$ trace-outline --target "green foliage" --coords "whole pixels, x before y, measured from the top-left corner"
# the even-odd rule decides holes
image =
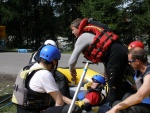
[[[9,0],[5,2],[1,1],[0,6],[0,25],[6,25],[7,36],[12,36],[14,37],[12,42],[7,41],[10,46],[17,48],[22,47],[35,48],[35,49],[39,47],[41,42],[48,38],[56,40],[56,36],[70,37],[69,40],[74,42],[74,39],[72,35],[69,27],[71,22],[76,18],[82,18],[84,17],[91,18],[91,17],[109,26],[113,31],[119,35],[122,40],[127,44],[133,40],[140,40],[145,41],[150,39],[143,38],[143,36],[150,37],[150,0],[133,0],[133,2],[124,8],[124,3],[129,3],[125,0],[77,0],[73,1],[67,0],[48,0],[43,3],[41,0]]]
[[[124,6],[123,4],[127,2],[123,0],[114,1],[110,0],[83,0],[83,4],[80,5],[80,8],[83,16],[86,17],[90,18],[91,17],[107,25],[114,31],[122,37],[125,43],[128,43],[132,41],[133,40],[141,40],[142,35],[149,35],[150,21],[150,4],[149,0],[142,0],[144,1],[134,0],[129,6],[125,7],[122,6]],[[143,39],[142,41],[144,41]]]
[[[150,14],[150,2],[148,0],[144,0],[142,3],[142,1],[140,2],[137,0],[136,0],[127,7],[123,9],[124,13],[123,13],[126,19],[129,19],[129,21],[125,21],[124,23],[126,24],[126,31],[125,29],[124,34],[129,34],[125,37],[128,38],[126,37],[131,37],[133,38],[129,40],[131,41],[132,40],[138,40],[136,39],[143,41],[145,43],[147,39],[143,38],[143,36],[150,35],[149,32],[150,34],[150,18],[149,20]],[[124,28],[120,26],[120,27],[123,32]]]
[[[15,19],[18,15],[16,12],[12,11],[8,8],[2,6],[1,9],[0,13],[1,12],[2,12],[1,15],[4,15],[2,18],[1,24],[2,23],[4,24],[11,21]]]
[[[103,23],[108,25],[112,30],[115,30],[117,26],[116,19],[118,15],[117,14],[119,11],[116,6],[118,5],[118,3],[114,1],[108,0],[83,0],[83,2],[85,3],[81,4],[80,8],[83,15],[85,17],[91,18],[91,17],[97,20],[98,20]]]

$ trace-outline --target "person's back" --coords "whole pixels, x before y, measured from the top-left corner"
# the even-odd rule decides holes
[[[59,89],[64,96],[70,97],[69,91],[68,80],[66,76],[57,70],[56,70],[52,72],[54,76],[54,78],[57,84]],[[51,45],[55,47],[57,47],[57,43],[56,45],[55,41],[51,40],[46,40],[42,46],[40,47],[39,48],[35,53],[32,53],[32,55],[28,64],[28,66],[29,68],[37,62],[38,64],[40,61],[40,53],[41,49],[47,45]]]
[[[34,73],[32,77],[30,77],[31,72],[27,78],[27,83],[29,83],[25,85],[27,89],[27,99],[29,105],[31,100],[31,105],[30,107],[32,108],[34,104],[35,105],[40,105],[42,106],[41,102],[46,101],[49,105],[46,107],[42,107],[38,106],[37,107],[36,109],[30,109],[26,108],[26,106],[17,106],[17,113],[27,113],[31,112],[38,113],[47,113],[51,112],[62,113],[60,112],[66,113],[69,108],[69,106],[64,106],[64,102],[62,98],[62,95],[58,88],[52,73],[51,72],[52,70],[56,70],[57,69],[58,61],[58,59],[59,61],[61,56],[59,51],[56,47],[48,45],[44,47],[43,47],[40,52],[40,62],[39,64],[37,63],[32,66],[31,69],[42,68]],[[55,105],[54,107],[50,104],[52,99],[47,99],[48,95],[55,101]],[[81,113],[81,111],[76,105],[75,109],[77,113]],[[44,100],[37,101],[39,100],[37,99],[42,99],[40,98],[45,97]],[[38,96],[39,92],[41,95],[46,94],[45,96]],[[42,104],[45,105],[45,103]],[[29,80],[28,78],[29,76]],[[40,107],[40,109],[38,108]],[[30,93],[31,92],[33,93]]]
[[[58,106],[62,106],[64,103],[62,99],[61,94],[59,90],[52,74],[50,71],[53,69],[57,68],[57,63],[55,63],[56,61],[60,59],[60,55],[59,50],[52,46],[46,46],[42,48],[40,52],[40,61],[39,65],[38,63],[35,64],[30,68],[31,70],[35,68],[41,68],[43,69],[39,70],[33,74],[33,75],[29,80],[28,78],[32,72],[28,75],[25,83],[29,83],[24,85],[28,90],[28,92],[33,92],[33,95],[32,93],[26,94],[30,96],[26,98],[28,99],[29,101],[31,97],[33,98],[32,101],[36,103],[36,100],[33,99],[36,99],[36,95],[38,96],[39,92],[42,96],[42,94],[46,94],[46,93],[50,95],[55,101],[55,105]],[[18,113],[24,112],[24,109],[17,107],[18,109]],[[51,49],[51,53],[47,53],[50,51]],[[50,98],[49,102],[51,100]],[[55,52],[55,57],[54,55]],[[40,98],[42,97],[37,97]],[[40,100],[39,103],[40,105]],[[41,108],[40,110],[42,110]]]

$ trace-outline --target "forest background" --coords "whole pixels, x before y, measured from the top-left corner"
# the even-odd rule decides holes
[[[134,40],[139,40],[143,42],[149,51],[150,45],[150,0],[0,0],[0,25],[6,26],[6,37],[7,39],[6,43],[8,48],[26,48],[37,49],[41,44],[43,42],[47,39],[51,39],[57,41],[57,37],[67,37],[68,39],[67,41],[73,43],[71,47],[72,49],[75,42],[75,37],[71,33],[70,24],[74,19],[79,18],[93,18],[109,26],[113,31],[119,35],[121,40],[127,45]]]

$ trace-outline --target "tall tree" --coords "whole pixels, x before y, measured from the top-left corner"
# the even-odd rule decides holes
[[[136,37],[140,38],[142,35],[146,36],[146,33],[149,37],[150,18],[149,20],[150,12],[150,1],[148,0],[118,0],[114,1],[110,0],[83,0],[83,5],[82,3],[80,7],[83,17],[87,17],[89,18],[91,17],[107,25],[118,34],[120,35],[120,36],[126,44],[127,44],[133,40],[135,40],[135,36]]]
[[[118,13],[119,11],[117,7],[120,3],[120,2],[118,3],[117,1],[107,0],[83,0],[83,4],[81,4],[80,8],[83,16],[86,17],[91,18],[91,17],[97,20],[98,20],[103,23],[108,25],[112,30],[116,30],[117,26],[117,23],[116,18],[118,17]]]
[[[70,27],[70,23],[75,19],[79,17],[82,17],[81,11],[80,11],[79,7],[82,2],[82,0],[77,0],[73,1],[67,0],[56,0],[55,3],[55,7],[54,7],[56,15],[56,19],[57,23],[56,24],[57,28],[57,32],[58,36],[68,37],[69,40],[67,41],[72,41],[74,44],[75,40],[74,37],[71,33]],[[72,48],[74,47],[72,44]]]
[[[125,34],[124,39],[128,42],[126,42],[127,44],[133,40],[136,40],[137,39],[142,41],[145,42],[145,40],[148,40],[150,29],[150,1],[148,0],[133,0],[130,4],[121,10],[120,11],[121,15],[123,15],[124,19],[124,21],[119,24],[118,29],[119,27],[121,32],[122,30],[122,34]],[[143,36],[147,37],[148,38],[143,38]]]

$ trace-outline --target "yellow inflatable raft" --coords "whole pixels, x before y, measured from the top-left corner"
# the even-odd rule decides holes
[[[84,79],[83,82],[87,82],[92,80],[90,79],[95,75],[97,74],[103,76],[102,74],[95,71],[89,68],[88,68]],[[72,84],[74,84],[72,80],[71,81],[72,78],[70,74],[70,72],[68,68],[69,67],[62,68],[64,67],[59,67],[57,70],[64,74]],[[76,68],[77,76],[76,77],[77,79],[75,85],[77,85],[78,84],[84,69],[82,68]]]
[[[72,78],[70,74],[69,68],[67,67],[63,68],[65,67],[59,67],[57,70],[59,71],[67,77],[70,82],[70,84],[77,85],[78,85],[79,82],[81,77],[84,70],[84,68],[76,68],[77,76],[76,77],[77,79],[75,84],[72,80]],[[89,68],[88,68],[84,78],[83,82],[86,83],[93,80],[90,79],[95,75],[99,75],[104,76],[102,74],[95,71]],[[97,112],[99,108],[99,106],[94,106],[93,108],[92,106],[92,111],[86,112],[87,111],[83,111],[83,113],[97,113]],[[104,89],[101,93],[103,93],[106,97],[107,95],[107,90],[108,92],[107,84]],[[76,90],[72,89],[70,90],[74,90],[74,91]],[[82,90],[82,89],[83,88],[79,89]]]

